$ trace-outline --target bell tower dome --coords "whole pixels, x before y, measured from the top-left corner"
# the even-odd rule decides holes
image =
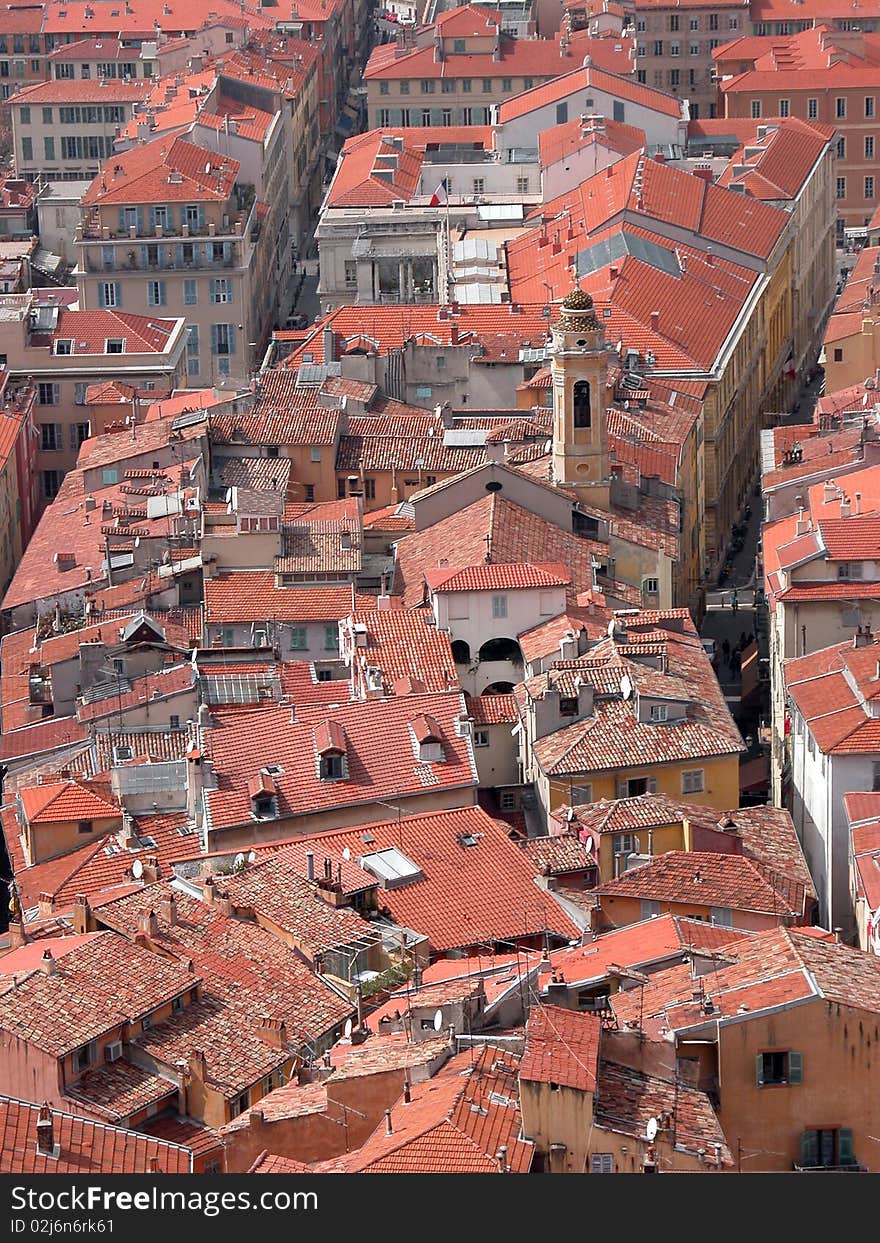
[[[556,483],[583,491],[583,499],[602,509],[608,509],[610,484],[605,411],[605,394],[607,374],[607,352],[603,328],[596,315],[591,295],[576,288],[562,300],[560,317],[552,327],[551,368],[553,399],[553,476]]]

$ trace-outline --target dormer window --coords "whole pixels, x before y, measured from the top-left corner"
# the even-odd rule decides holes
[[[54,353],[57,355],[71,355],[73,352],[73,341],[70,339],[60,339],[55,341],[54,346]]]
[[[340,780],[346,777],[345,754],[329,752],[320,757],[320,780]]]
[[[347,743],[344,730],[337,722],[329,721],[317,726],[315,730],[315,742],[318,765],[318,774],[321,781],[344,780],[348,778]]]
[[[650,710],[650,722],[664,722],[668,720],[668,705],[660,703],[651,705]]]
[[[274,777],[264,769],[248,781],[248,791],[252,815],[259,820],[277,818],[278,814],[277,786]]]
[[[437,721],[432,716],[422,715],[410,724],[416,758],[423,763],[439,763],[445,761],[445,753],[443,745],[442,732]]]
[[[847,561],[838,563],[838,578],[843,580],[862,579],[863,575],[863,566],[861,561]]]
[[[560,714],[566,716],[576,716],[578,711],[578,701],[576,697],[561,697],[559,703]]]
[[[105,340],[105,354],[122,354],[125,350],[125,339],[117,338],[113,338]]]

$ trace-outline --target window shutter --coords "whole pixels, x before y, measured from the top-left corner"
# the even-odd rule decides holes
[[[616,796],[618,799],[627,797],[627,782],[624,780],[618,780],[616,784]]]
[[[818,1135],[816,1130],[804,1130],[801,1135],[801,1157],[800,1164],[804,1167],[816,1167],[819,1161],[818,1146]]]
[[[232,304],[234,300],[233,293],[233,285],[232,281],[228,279],[226,282],[226,287],[227,303]]]
[[[855,1160],[853,1146],[853,1131],[849,1128],[840,1128],[838,1132],[838,1164],[842,1165],[853,1164]]]
[[[175,265],[180,268],[182,268],[184,263],[183,256],[183,243],[178,243],[175,247]]]
[[[647,792],[652,793],[657,793],[657,782],[656,778],[647,778]]]
[[[215,324],[211,324],[211,351],[215,356],[218,352],[218,326]]]
[[[105,291],[105,284],[102,282],[98,284],[98,302],[100,308],[105,308],[106,304]]]
[[[790,1084],[798,1084],[802,1083],[802,1063],[803,1061],[801,1052],[789,1052],[788,1057],[788,1080]]]
[[[167,304],[166,286],[166,281],[159,281],[159,305],[164,306]]]
[[[61,388],[59,383],[54,383],[52,386],[53,405],[59,405],[61,400]]]
[[[121,282],[113,282],[114,298],[114,309],[119,309],[122,303],[121,292]]]
[[[200,205],[198,208],[198,226],[200,231],[204,229],[205,225],[205,213],[204,206]]]
[[[125,233],[127,232],[126,223],[125,211],[124,207],[119,207],[119,227],[120,231]]]
[[[137,219],[137,226],[138,234],[142,235],[144,231],[144,217],[143,208],[139,206],[136,213]]]
[[[763,1071],[763,1054],[756,1054],[756,1083],[758,1086],[762,1086],[764,1082]]]
[[[235,354],[236,350],[236,330],[234,325],[228,325],[228,334],[229,354]]]
[[[211,304],[216,303],[216,298],[217,284],[216,279],[212,278],[210,284],[209,300]]]
[[[156,217],[155,207],[150,205],[149,212],[149,225],[152,231],[155,227]]]

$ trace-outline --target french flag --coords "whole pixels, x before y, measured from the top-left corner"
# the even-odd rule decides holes
[[[443,178],[433,193],[430,200],[430,206],[434,206],[445,205],[448,201],[448,190],[447,179]]]

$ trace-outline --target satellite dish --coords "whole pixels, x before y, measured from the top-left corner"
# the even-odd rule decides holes
[[[621,695],[624,700],[628,700],[632,693],[632,681],[626,673],[621,677],[620,686]]]
[[[433,1027],[436,1033],[440,1031],[443,1023],[443,1017],[442,1010],[438,1008],[435,1013],[433,1021]]]
[[[252,849],[247,856],[247,861],[250,863],[254,863],[257,858],[256,852]]]
[[[346,846],[342,852],[342,857],[345,861],[349,861],[351,858],[351,852],[350,848]]]
[[[655,1116],[648,1119],[646,1127],[646,1137],[650,1143],[654,1141],[658,1131],[658,1122]]]
[[[352,1030],[352,1022],[351,1018],[348,1018],[345,1023],[344,1028],[344,1035],[346,1039],[350,1038]]]
[[[240,868],[244,866],[246,862],[246,856],[242,853],[238,853],[234,860],[234,868]]]
[[[143,875],[143,862],[139,859],[136,858],[132,866],[132,874],[135,879],[141,879]]]

